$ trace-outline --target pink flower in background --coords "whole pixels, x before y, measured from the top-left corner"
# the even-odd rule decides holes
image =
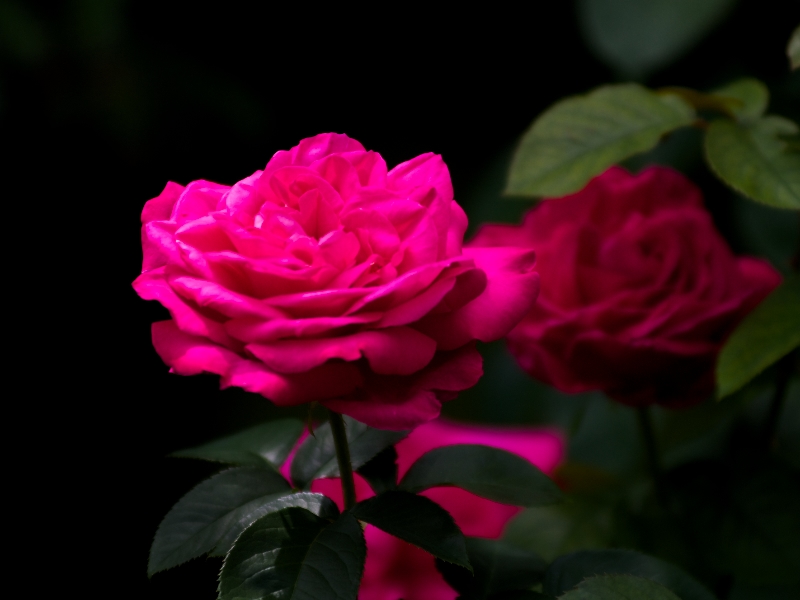
[[[369,525],[365,531],[367,543],[367,558],[358,600],[453,600],[458,595],[445,581],[436,568],[434,557],[422,550]],[[481,444],[505,450],[525,458],[546,473],[552,473],[564,456],[565,448],[562,436],[553,431],[523,427],[494,427],[460,424],[439,419],[417,427],[406,439],[397,444],[399,477],[403,476],[415,460],[431,449],[454,444]],[[455,487],[444,487],[427,490],[421,493],[444,507],[453,517],[466,536],[499,538],[507,522],[519,512],[519,508],[492,502]],[[328,495],[343,509],[340,479],[322,479],[312,483],[312,491]],[[356,474],[357,497],[359,501],[374,495],[366,482]]]
[[[481,359],[473,342],[500,339],[530,310],[538,293],[538,276],[532,269],[535,254],[527,248],[461,248],[468,219],[454,199],[448,168],[437,154],[424,154],[389,170],[381,157],[345,135],[325,134],[303,140],[293,150],[277,152],[265,168],[231,186],[196,180],[184,187],[170,182],[159,196],[146,204],[142,213],[143,268],[133,287],[142,298],[162,302],[173,318],[153,324],[152,339],[159,356],[179,375],[220,374],[222,386],[237,386],[262,395],[282,407],[314,401],[376,427],[404,429],[437,417],[443,402],[476,383],[482,373]]]
[[[474,248],[513,245],[537,251],[537,269],[542,278],[542,293],[537,303],[508,337],[510,351],[529,374],[566,392],[601,390],[616,400],[633,405],[661,404],[672,407],[688,406],[705,400],[714,390],[714,362],[723,342],[739,321],[779,283],[780,276],[766,261],[734,256],[704,208],[700,191],[680,173],[656,166],[633,177],[621,168],[613,168],[591,181],[584,190],[567,197],[547,200],[527,213],[521,226],[489,225],[482,228],[470,246]]]

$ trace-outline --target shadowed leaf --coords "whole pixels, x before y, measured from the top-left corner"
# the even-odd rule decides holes
[[[345,512],[333,523],[301,508],[289,508],[260,518],[242,533],[227,556],[220,574],[219,600],[265,600],[269,598],[282,598],[288,600],[313,600],[317,599],[356,600],[366,554],[366,546],[361,526],[350,513]]]
[[[463,444],[447,446],[435,449],[423,455],[412,465],[399,484],[398,488],[415,493],[432,487],[447,486],[459,487],[482,497],[501,503],[522,506],[539,506],[558,502],[563,496],[557,485],[536,467],[526,460],[514,454],[488,446]]]
[[[448,512],[439,505],[425,497],[402,491],[389,491],[359,503],[352,511],[354,516],[392,535],[417,546],[443,560],[471,570],[463,535]]]

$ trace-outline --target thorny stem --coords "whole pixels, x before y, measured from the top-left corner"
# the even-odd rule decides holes
[[[345,509],[351,509],[356,503],[355,485],[348,443],[346,435],[345,424],[342,415],[329,409],[331,430],[333,435],[334,442],[340,474]]]
[[[663,475],[659,458],[651,417],[649,406],[641,406],[637,408],[637,413],[640,430],[643,438],[649,470],[654,484],[657,498],[663,510],[667,508],[667,499],[666,490],[664,486]]]

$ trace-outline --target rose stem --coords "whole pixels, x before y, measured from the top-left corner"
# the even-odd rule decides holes
[[[355,505],[356,501],[355,486],[349,449],[344,422],[342,415],[329,409],[330,422],[339,468],[345,509],[350,509]]]
[[[639,427],[643,438],[647,459],[648,465],[655,489],[657,498],[662,508],[666,508],[666,491],[664,487],[661,467],[656,444],[649,406],[639,406],[637,412]]]
[[[768,450],[772,447],[776,436],[778,424],[787,393],[797,353],[797,350],[791,352],[778,361],[776,365],[776,381],[774,394],[772,399],[764,428],[763,446]]]

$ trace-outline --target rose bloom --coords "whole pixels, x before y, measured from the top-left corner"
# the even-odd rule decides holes
[[[404,429],[438,416],[442,403],[478,382],[483,364],[473,342],[500,339],[529,311],[538,293],[538,275],[533,271],[534,253],[527,248],[461,248],[468,219],[454,199],[449,171],[439,155],[424,154],[389,170],[381,156],[342,134],[324,134],[304,140],[289,151],[278,151],[263,169],[231,186],[196,180],[184,187],[170,182],[159,196],[146,203],[142,215],[143,268],[133,287],[142,298],[162,302],[173,318],[152,324],[152,338],[156,351],[173,372],[186,376],[203,372],[220,374],[222,387],[235,386],[263,395],[282,407],[314,401],[376,427]]]
[[[365,531],[367,546],[367,557],[358,600],[454,600],[458,594],[446,582],[436,568],[434,557],[426,552],[367,524]],[[406,438],[396,445],[398,456],[398,472],[400,479],[414,462],[427,451],[438,447],[456,444],[481,444],[509,451],[529,461],[546,473],[551,473],[564,457],[565,447],[562,436],[557,432],[527,427],[494,427],[460,424],[438,419],[418,427]],[[466,536],[490,538],[499,538],[507,522],[522,509],[516,507],[495,503],[453,486],[428,489],[421,493],[446,509]],[[319,479],[312,484],[312,491],[325,494],[332,499],[343,509],[340,479]],[[361,501],[374,495],[367,482],[355,474],[357,499]],[[281,470],[288,476],[288,465]]]
[[[524,370],[536,378],[569,393],[600,389],[612,398],[628,405],[659,404],[674,408],[692,405],[705,400],[714,390],[714,361],[725,339],[745,315],[755,307],[781,280],[777,272],[763,260],[734,256],[704,208],[700,191],[682,175],[664,167],[650,167],[634,177],[621,168],[612,168],[589,183],[581,192],[562,198],[546,200],[528,212],[521,225],[484,225],[470,246],[475,247],[513,245],[537,250],[537,269],[542,278],[542,292],[536,305],[508,336],[509,348]]]

